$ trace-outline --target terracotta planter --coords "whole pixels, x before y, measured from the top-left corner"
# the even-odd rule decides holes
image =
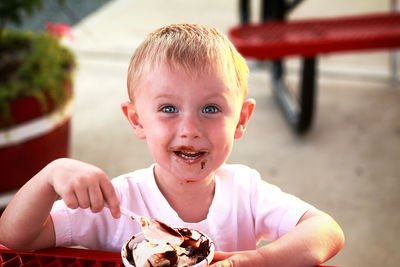
[[[3,128],[0,121],[0,193],[17,189],[27,182],[31,178],[46,165],[53,160],[62,157],[68,157],[69,153],[70,135],[70,127],[72,103],[72,89],[70,85],[65,88],[68,94],[67,101],[60,106],[56,108],[49,98],[47,111],[43,111],[43,107],[35,98],[31,97],[22,98],[12,102],[10,107],[13,120],[17,124],[11,127]]]

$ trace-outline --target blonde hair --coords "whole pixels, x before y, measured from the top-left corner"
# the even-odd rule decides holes
[[[142,75],[147,72],[163,64],[168,64],[181,71],[185,71],[195,76],[205,71],[217,71],[222,73],[226,79],[233,79],[234,84],[244,99],[247,93],[247,80],[248,68],[244,58],[237,51],[233,45],[224,34],[214,28],[206,26],[194,24],[173,24],[159,29],[149,34],[147,37],[136,50],[131,58],[128,73],[127,86],[130,99],[134,103],[134,93],[138,89]]]

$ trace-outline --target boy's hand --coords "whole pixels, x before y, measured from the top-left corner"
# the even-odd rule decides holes
[[[263,264],[263,259],[261,255],[255,250],[251,251],[229,252],[230,253],[216,251],[213,260],[214,264],[211,265],[211,267],[248,267],[261,266],[265,265],[265,261]]]
[[[56,242],[53,222],[50,213],[53,203],[58,197],[62,198],[68,207],[73,208],[90,208],[94,212],[99,212],[104,207],[105,203],[109,206],[112,216],[116,218],[120,216],[119,201],[113,186],[103,171],[96,167],[85,163],[70,159],[59,159],[50,163],[25,184],[16,194],[7,207],[0,218],[0,242],[10,248],[17,250],[29,250],[45,248],[55,246]]]
[[[221,252],[215,252],[213,267],[228,267],[247,266],[251,267],[258,266],[317,266],[323,263],[335,255],[342,247],[344,243],[344,236],[342,231],[338,224],[327,214],[315,208],[312,208],[303,214],[296,226],[290,231],[276,240],[264,246],[260,247],[256,250],[227,253]]]
[[[101,169],[92,165],[82,162],[70,159],[58,159],[48,165],[49,180],[48,181],[55,191],[63,200],[68,207],[74,209],[79,207],[85,209],[90,208],[92,212],[100,212],[107,203],[113,217],[118,218],[120,217],[119,201],[116,194],[113,186],[110,180]]]

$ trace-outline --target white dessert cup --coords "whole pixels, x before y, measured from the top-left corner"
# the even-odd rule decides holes
[[[121,250],[121,255],[123,263],[125,267],[136,267],[130,263],[127,258],[128,253],[127,248],[130,242],[132,244],[131,245],[142,242],[145,238],[144,234],[143,233],[139,233],[131,238],[125,242]],[[206,237],[209,241],[209,253],[207,257],[202,261],[196,264],[191,266],[192,267],[204,267],[209,266],[213,259],[215,250],[215,246],[214,243],[208,236],[201,232],[197,230],[191,230],[193,231],[197,231]]]

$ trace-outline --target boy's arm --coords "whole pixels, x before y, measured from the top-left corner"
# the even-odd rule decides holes
[[[55,246],[55,237],[53,223],[49,214],[53,203],[58,197],[54,190],[44,181],[45,170],[42,170],[22,187],[17,193],[7,207],[0,219],[0,243],[12,249],[21,250],[26,250],[37,249]]]
[[[104,206],[104,202],[107,202],[114,217],[119,217],[119,201],[116,195],[113,187],[110,181],[102,171],[96,167],[85,163],[69,159],[59,159],[49,164],[23,186],[17,193],[7,207],[0,219],[0,243],[10,248],[20,250],[28,250],[37,249],[55,246],[55,236],[53,223],[50,215],[50,211],[54,202],[58,197],[62,198],[68,207],[73,208],[90,208],[94,212],[100,211]]]
[[[247,251],[235,253],[216,253],[215,261],[219,261],[214,266],[292,266],[316,266],[326,261],[338,253],[344,243],[344,236],[342,231],[338,224],[327,214],[316,209],[311,209],[302,216],[296,227],[286,234],[275,241],[254,251]]]

